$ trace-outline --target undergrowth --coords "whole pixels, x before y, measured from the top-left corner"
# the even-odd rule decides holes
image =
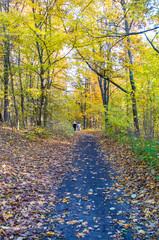
[[[152,171],[157,170],[159,170],[159,140],[155,139],[151,140],[148,140],[143,137],[135,137],[131,135],[127,135],[126,132],[122,132],[114,134],[115,133],[110,132],[110,130],[106,131],[107,136],[112,138],[116,141],[120,142],[123,144],[128,145],[130,146],[132,151],[136,156],[138,161],[140,162],[144,161],[149,167]],[[159,176],[156,177],[159,178]]]
[[[74,135],[74,133],[72,125],[67,123],[68,124],[64,124],[59,122],[59,123],[51,127],[44,128],[40,127],[34,127],[31,132],[29,131],[26,135],[26,137],[30,138],[31,141],[32,139],[33,141],[34,137],[43,138],[64,138],[68,139]]]

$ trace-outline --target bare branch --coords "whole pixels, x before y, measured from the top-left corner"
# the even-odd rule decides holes
[[[150,42],[150,40],[146,34],[145,33],[146,38],[150,44],[157,53],[159,53],[159,51],[154,45],[152,42],[151,40]]]
[[[105,78],[105,76],[104,75],[100,73],[91,66],[87,60],[85,60],[85,59],[77,49],[77,51],[78,53],[85,62],[93,72],[94,72],[100,77]],[[121,90],[126,93],[130,93],[124,89],[116,83],[111,80],[111,79],[107,77],[106,79],[114,85]]]
[[[85,8],[80,11],[83,12],[84,12],[87,7],[94,1],[92,0],[84,7]]]
[[[149,29],[137,32],[122,33],[118,34],[120,33],[116,34],[117,33],[112,34],[109,34],[108,32],[108,34],[96,37],[92,35],[89,33],[88,33],[91,37],[96,38],[104,38],[109,37],[116,38],[125,37],[133,35],[138,35],[143,34],[147,32],[153,31],[154,30],[159,29],[159,26]]]

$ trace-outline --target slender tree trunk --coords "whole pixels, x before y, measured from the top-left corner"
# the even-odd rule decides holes
[[[137,134],[139,134],[139,128],[138,115],[137,111],[136,96],[135,97],[136,93],[136,88],[134,79],[133,72],[130,68],[129,71],[129,75],[131,86],[132,91],[131,94],[132,102],[132,106],[133,114],[134,124]],[[132,56],[131,52],[132,51],[128,50],[129,61],[130,61],[131,66],[133,65]],[[128,43],[130,47],[130,40],[128,37]]]
[[[40,81],[40,91],[41,89],[40,102],[39,110],[38,125],[41,126],[42,126],[42,119],[43,109],[45,96],[44,92],[45,88],[44,83],[44,76],[43,78],[44,73],[44,69],[42,65],[43,65],[43,50],[41,46],[40,46],[38,42],[35,44],[37,44],[37,48],[39,57],[40,67],[40,75],[39,73]]]
[[[9,46],[8,39],[6,39],[6,41],[4,43],[5,52],[4,53],[4,122],[8,122],[9,120],[9,109],[8,111],[9,103],[8,93],[9,77],[9,68],[8,64],[9,60]],[[5,30],[5,27],[4,28]]]
[[[47,125],[47,116],[48,118],[47,110],[48,102],[48,98],[49,97],[45,96],[44,107],[44,112],[43,116],[45,117],[43,117],[44,127],[48,126]]]
[[[88,85],[88,80],[89,79],[85,78],[85,87],[84,100],[83,113],[84,111],[83,117],[84,129],[87,129],[87,116],[86,112],[87,108],[87,100],[86,102],[87,97]]]
[[[108,123],[108,114],[109,98],[109,88],[110,82],[106,79],[108,78],[101,79],[103,78],[99,77],[98,80],[101,92],[102,97],[103,105],[105,109],[105,127]]]
[[[105,125],[109,124],[108,123],[108,112],[109,98],[109,84],[110,84],[108,80],[105,78],[104,81],[104,100],[105,114]]]
[[[19,120],[18,109],[17,108],[15,95],[14,86],[13,77],[11,67],[10,60],[8,61],[9,67],[9,69],[11,81],[11,86],[13,99],[15,112],[16,116],[16,121],[18,129],[19,127]]]
[[[25,125],[24,122],[24,98],[23,87],[21,75],[21,70],[20,65],[21,61],[20,56],[20,50],[19,48],[18,59],[18,64],[19,78],[20,85],[21,95],[21,107],[22,117],[22,121],[23,127]]]
[[[47,120],[48,116],[47,112],[48,100],[48,93],[46,93],[44,97],[44,104],[43,115],[43,119],[44,127],[48,126],[47,125]],[[51,26],[51,18],[48,14],[45,27],[45,32],[49,31],[48,30],[49,27],[50,34],[50,38],[51,36],[51,30],[50,32],[51,28],[50,30]],[[48,70],[47,73],[47,89],[50,89],[51,85],[50,76],[50,70]],[[46,8],[48,13],[49,11],[49,7],[48,9],[49,4],[49,0],[47,0],[47,6]],[[50,61],[50,57],[48,56],[48,61],[49,65],[51,64]],[[50,51],[48,51],[48,55],[51,53],[50,52]]]
[[[134,125],[136,132],[137,135],[140,135],[139,126],[138,115],[137,111],[136,96],[136,89],[134,77],[132,68],[133,64],[132,54],[130,50],[130,37],[127,37],[128,49],[128,54],[129,62],[131,67],[129,69],[129,77],[132,91],[131,93],[132,105],[133,117]],[[126,34],[129,34],[130,30],[129,24],[128,23],[126,14],[127,14],[125,6],[125,0],[121,0],[121,4],[123,8],[124,16],[125,30]]]
[[[83,117],[84,129],[87,129],[87,121],[86,108],[86,102],[85,100],[84,107],[84,113]]]
[[[8,91],[9,87],[9,38],[7,32],[6,26],[3,26],[4,36],[5,36],[4,47],[4,121],[7,122],[9,121],[9,99],[8,95],[9,95]],[[3,7],[5,12],[9,13],[9,6],[10,0],[5,0],[7,1],[2,2]],[[2,12],[2,7],[1,10]]]
[[[110,61],[110,57],[111,49],[108,43],[105,42],[104,44],[100,46],[100,50],[101,52],[104,47],[105,54],[104,54],[107,61],[107,63],[102,64],[101,69],[106,67],[107,71],[105,69],[104,72],[104,78],[100,77],[98,77],[99,86],[101,91],[102,98],[103,104],[105,111],[105,127],[107,126],[108,122],[108,113],[109,97],[109,88],[110,82],[108,81],[109,79],[108,72],[110,72],[110,69],[111,67],[109,63]],[[102,55],[102,52],[101,53]]]
[[[48,92],[45,94],[44,105],[44,118],[43,116],[44,120],[44,127],[48,126],[47,125],[47,121],[48,115],[47,111],[48,101],[49,96],[48,95],[49,93]],[[51,87],[50,70],[48,70],[47,77],[47,90],[49,90]]]
[[[41,69],[40,77],[41,83],[41,94],[40,99],[39,114],[38,125],[41,126],[42,126],[42,116],[43,112],[44,102],[45,97],[44,90],[45,89],[44,84],[43,74],[43,70]]]

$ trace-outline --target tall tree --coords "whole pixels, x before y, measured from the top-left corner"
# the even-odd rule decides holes
[[[137,1],[131,1],[120,0],[116,1],[112,1],[102,2],[103,8],[99,7],[100,1],[86,6],[82,6],[82,13],[77,22],[77,28],[79,32],[79,37],[80,39],[77,45],[78,52],[81,57],[87,64],[99,77],[99,84],[101,88],[102,86],[101,82],[103,78],[106,84],[106,80],[124,92],[131,94],[132,102],[132,108],[133,118],[135,129],[137,134],[139,134],[139,123],[137,110],[136,95],[135,97],[136,88],[134,76],[133,71],[133,58],[131,48],[130,39],[130,35],[134,35],[143,33],[146,31],[134,32],[137,28],[136,20],[136,16],[138,16],[138,23],[143,21],[143,13],[147,10],[146,5],[150,2],[146,0],[142,3]],[[117,56],[115,59],[112,70],[113,69],[114,73],[110,75],[105,78],[104,74],[105,70],[103,66],[99,68],[99,62],[106,62],[106,59],[99,59],[99,50],[94,52],[97,54],[91,54],[91,48],[96,49],[100,41],[101,43],[112,41],[112,48],[111,46],[112,57],[118,49],[118,51],[123,51],[123,47],[119,44],[127,37],[127,51],[129,62],[129,70],[130,86],[131,88],[130,93],[114,80],[116,79],[118,74],[114,75],[115,71],[117,73],[120,68]],[[106,20],[104,24],[104,32],[102,27],[99,28],[97,23],[104,14]],[[118,71],[115,66],[118,65]],[[97,6],[98,11],[94,8]],[[89,13],[89,19],[87,18]],[[92,29],[91,26],[95,26]]]
[[[10,45],[9,35],[8,24],[6,20],[4,23],[3,21],[3,30],[4,38],[3,42],[4,54],[4,88],[4,120],[5,122],[9,121],[9,95],[8,91],[9,79],[9,63]],[[6,0],[1,2],[1,12],[5,12],[3,13],[8,14],[10,9],[10,0]]]
[[[139,129],[138,113],[137,110],[136,96],[136,87],[134,78],[133,69],[133,59],[131,51],[131,43],[130,39],[129,34],[130,33],[133,20],[131,19],[129,24],[128,19],[128,9],[126,9],[126,4],[125,0],[121,0],[121,4],[123,9],[124,17],[124,27],[125,31],[128,36],[127,37],[127,43],[128,51],[127,49],[129,61],[130,66],[129,69],[129,75],[131,87],[132,93],[131,91],[132,103],[132,107],[134,123],[135,128],[137,132],[137,134],[140,134]]]

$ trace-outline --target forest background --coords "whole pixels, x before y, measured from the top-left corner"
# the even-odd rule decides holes
[[[157,0],[106,0],[88,0],[84,1],[76,0],[24,0],[20,1],[8,0],[0,0],[0,63],[1,67],[0,78],[0,110],[4,124],[12,127],[30,129],[36,134],[45,135],[54,132],[69,136],[73,134],[72,121],[81,122],[84,129],[103,129],[107,135],[124,142],[129,142],[139,157],[147,161],[153,168],[158,166],[159,106],[159,67],[158,63],[159,55],[159,37],[158,33],[159,25],[159,4]]]

